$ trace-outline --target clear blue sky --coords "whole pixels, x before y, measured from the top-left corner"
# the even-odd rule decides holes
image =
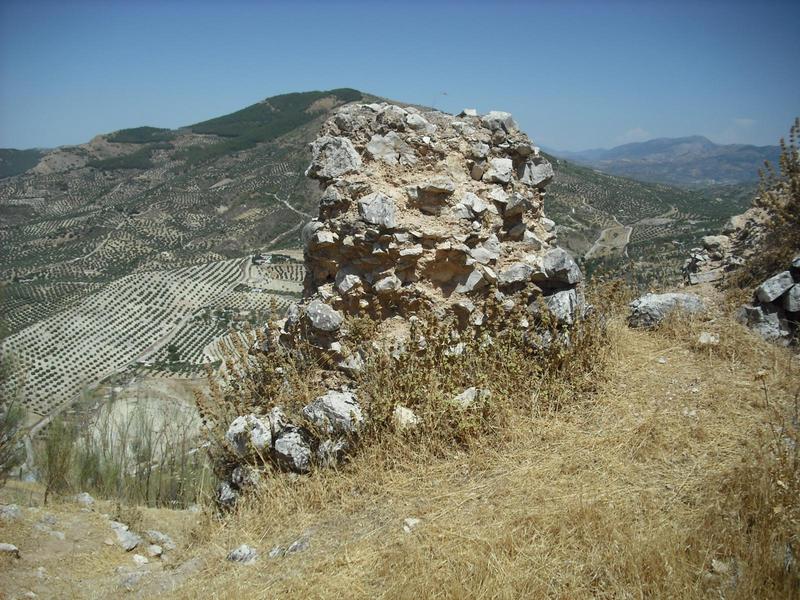
[[[0,147],[44,147],[85,142],[95,134],[144,124],[174,128],[230,112],[282,92],[348,87],[452,111],[467,107],[509,110],[538,144],[560,149],[603,147],[655,137],[703,134],[720,143],[775,144],[800,112],[800,1],[780,2],[647,2],[489,2],[299,2],[85,1],[0,0]]]

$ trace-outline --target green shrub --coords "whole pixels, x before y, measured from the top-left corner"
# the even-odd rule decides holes
[[[107,137],[108,141],[116,143],[130,143],[141,144],[155,142],[165,142],[173,140],[176,135],[172,130],[164,128],[159,128],[144,126],[143,127],[124,129],[111,134]]]
[[[40,451],[37,456],[38,468],[40,479],[45,488],[44,497],[45,504],[50,494],[64,494],[72,488],[70,473],[73,463],[77,433],[76,426],[57,416],[47,428],[44,434],[44,439],[40,441]]]

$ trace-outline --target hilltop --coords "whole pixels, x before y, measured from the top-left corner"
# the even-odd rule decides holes
[[[607,173],[651,182],[688,187],[702,187],[712,185],[726,185],[756,182],[758,178],[758,171],[768,159],[774,166],[780,151],[779,146],[758,146],[742,144],[719,145],[702,136],[690,136],[678,138],[660,138],[647,141],[626,144],[609,149],[597,149],[573,152],[567,151],[553,151],[560,157],[593,167]]]
[[[301,293],[304,267],[299,263],[300,230],[316,213],[321,190],[302,175],[311,159],[309,145],[332,110],[354,100],[375,101],[377,97],[351,89],[284,94],[272,97],[230,114],[173,130],[144,126],[98,135],[86,144],[11,154],[17,174],[0,180],[0,238],[7,250],[0,259],[0,280],[4,284],[0,310],[9,337],[2,350],[17,360],[34,413],[42,418],[76,400],[87,387],[107,382],[96,394],[124,395],[136,380],[152,393],[191,397],[191,387],[202,384],[203,365],[220,360],[215,344],[230,329],[260,323],[272,310],[283,311]],[[590,272],[598,261],[619,272],[637,263],[641,278],[670,277],[677,280],[683,259],[699,238],[718,229],[727,217],[742,211],[741,203],[722,194],[715,197],[603,174],[567,161],[552,161],[556,174],[545,201],[544,211],[557,222],[560,241]],[[46,364],[36,357],[50,355]]]

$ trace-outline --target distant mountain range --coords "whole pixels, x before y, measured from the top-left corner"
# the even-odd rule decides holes
[[[692,136],[679,138],[660,138],[642,142],[626,144],[609,149],[596,149],[574,152],[553,150],[549,151],[558,157],[586,165],[610,174],[633,178],[637,180],[690,187],[702,187],[710,185],[727,185],[758,181],[758,171],[767,160],[776,165],[780,151],[779,146],[758,146],[739,144],[719,145],[702,136]]]

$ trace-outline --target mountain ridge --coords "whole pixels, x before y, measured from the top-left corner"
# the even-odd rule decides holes
[[[549,150],[553,155],[585,165],[610,174],[628,177],[641,181],[689,187],[700,187],[710,185],[725,185],[754,182],[758,180],[758,171],[766,161],[776,164],[780,150],[779,146],[759,146],[747,144],[717,144],[701,134],[674,138],[668,137],[656,138],[642,142],[633,142],[607,149],[599,148],[580,151],[569,151]]]

